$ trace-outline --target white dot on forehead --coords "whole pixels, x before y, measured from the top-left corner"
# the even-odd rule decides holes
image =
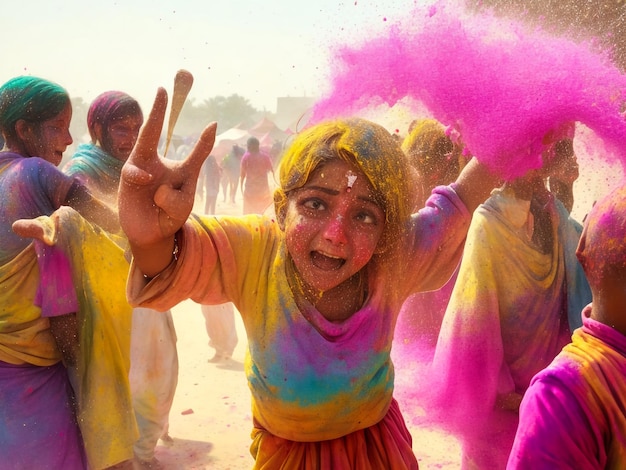
[[[346,174],[347,180],[347,186],[348,188],[352,188],[357,178],[357,175],[350,171],[349,170]]]

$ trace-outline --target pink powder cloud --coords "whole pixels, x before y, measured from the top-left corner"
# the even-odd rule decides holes
[[[597,135],[604,146],[604,158],[608,161],[626,161],[626,121],[624,114],[626,95],[626,77],[610,60],[610,51],[600,51],[593,42],[576,42],[566,37],[558,37],[511,20],[501,19],[486,13],[472,15],[452,3],[440,2],[428,7],[415,9],[404,24],[389,24],[384,34],[368,38],[359,44],[337,46],[333,52],[334,59],[329,79],[330,87],[328,94],[316,104],[311,122],[341,116],[356,114],[370,107],[385,103],[392,106],[405,98],[425,106],[433,117],[459,131],[470,153],[507,177],[515,177],[541,165],[542,139],[546,133],[572,121],[583,123]]]

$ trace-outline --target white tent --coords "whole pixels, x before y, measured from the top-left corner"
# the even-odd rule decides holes
[[[219,163],[230,151],[234,144],[238,144],[244,147],[249,136],[249,132],[247,130],[236,128],[232,128],[216,136],[216,139],[211,154],[215,156]]]
[[[216,136],[215,144],[216,146],[223,141],[234,143],[245,143],[250,133],[246,130],[237,128],[232,128]]]

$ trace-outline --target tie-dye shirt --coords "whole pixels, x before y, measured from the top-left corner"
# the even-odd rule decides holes
[[[574,332],[572,340],[548,367],[534,377],[521,405],[519,426],[507,469],[551,469],[563,468],[590,469],[626,469],[626,336],[609,326],[590,318],[592,305],[583,310],[583,327]]]
[[[386,271],[370,275],[368,296],[362,308],[345,321],[338,323],[327,321],[311,304],[298,308],[288,280],[284,234],[274,220],[264,216],[190,218],[179,234],[180,254],[177,261],[146,285],[142,275],[133,265],[129,279],[128,294],[131,303],[164,310],[188,298],[202,304],[233,302],[242,316],[247,333],[249,346],[245,367],[252,398],[253,416],[260,425],[274,435],[294,441],[309,442],[333,439],[376,424],[385,416],[392,398],[394,373],[390,352],[396,319],[402,303],[410,292],[438,288],[447,280],[457,264],[469,222],[469,213],[451,187],[440,187],[435,190],[426,207],[411,218],[411,235],[406,242],[402,262]]]

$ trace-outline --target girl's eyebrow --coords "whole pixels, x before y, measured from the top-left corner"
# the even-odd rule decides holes
[[[324,186],[310,185],[299,188],[300,191],[305,190],[314,190],[322,192],[329,195],[337,195],[341,192],[335,189]],[[359,196],[356,198],[366,203],[375,205],[380,208],[379,204],[374,198],[367,196]]]
[[[338,190],[325,186],[307,185],[309,186],[304,186],[299,189],[306,190],[315,190],[320,191],[326,193],[330,195],[335,195],[339,194],[339,190]]]

